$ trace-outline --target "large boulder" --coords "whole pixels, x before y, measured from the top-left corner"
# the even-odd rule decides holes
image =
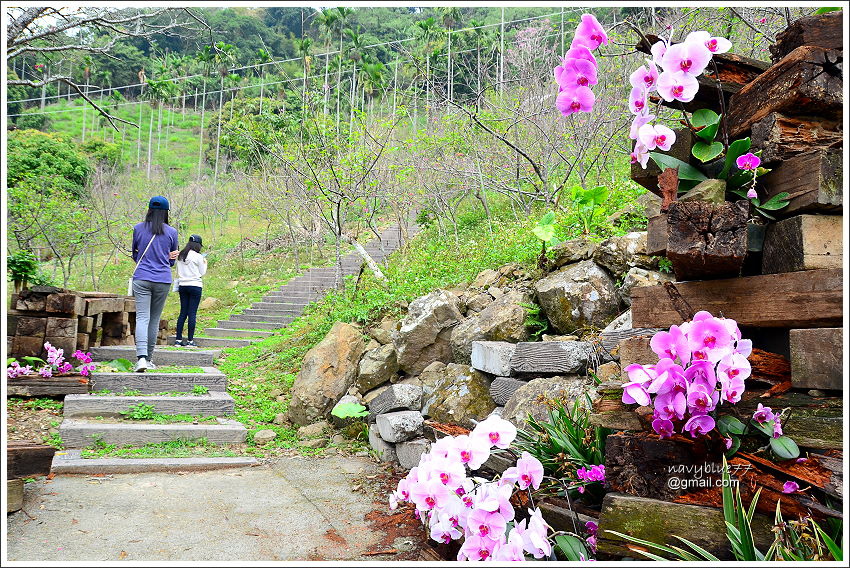
[[[553,259],[553,266],[560,267],[569,264],[591,259],[597,248],[598,244],[586,238],[579,238],[560,243],[552,248],[551,252]]]
[[[585,326],[603,327],[618,314],[619,299],[614,281],[605,271],[592,261],[588,260],[573,264],[536,282],[535,287],[543,313],[556,330],[561,333],[569,333]]]
[[[632,232],[622,236],[611,237],[600,243],[593,255],[593,260],[598,264],[605,267],[616,277],[627,271],[632,267],[638,267],[652,270],[658,268],[658,258],[647,255],[647,232]]]
[[[527,304],[531,302],[530,294],[520,291],[512,291],[500,297],[478,314],[467,319],[458,324],[454,329],[451,336],[451,346],[455,362],[469,365],[471,361],[472,342],[477,340],[517,342],[526,340],[530,336],[525,324],[528,312],[521,304]]]
[[[442,290],[438,290],[410,302],[407,315],[393,334],[393,343],[396,349],[397,359],[400,369],[411,375],[419,374],[424,368],[434,361],[451,362],[451,351],[450,340],[452,329],[463,317],[458,308],[457,296]]]
[[[524,427],[529,413],[536,421],[548,421],[548,410],[557,402],[561,402],[571,408],[575,400],[580,400],[581,404],[585,404],[585,393],[591,394],[591,399],[596,395],[592,390],[592,381],[577,375],[562,376],[533,379],[515,391],[505,405],[501,417],[510,421],[519,427]]]
[[[396,356],[395,347],[390,343],[364,353],[359,364],[359,372],[355,384],[357,391],[363,394],[374,388],[397,378],[399,368]]]
[[[360,329],[349,324],[337,321],[323,340],[306,353],[301,370],[291,389],[292,398],[288,414],[289,420],[298,425],[305,425],[327,417],[334,406],[354,383],[357,375],[358,364],[365,347],[365,343]]]
[[[468,428],[474,428],[476,422],[485,419],[493,409],[495,405],[489,394],[490,380],[487,376],[473,369],[469,365],[433,363],[419,377],[423,385],[423,396],[422,413],[438,422],[455,424]]]
[[[623,283],[619,289],[622,301],[627,305],[631,306],[631,292],[633,288],[647,286],[652,286],[674,281],[673,275],[655,271],[648,270],[637,267],[632,267],[626,274]]]

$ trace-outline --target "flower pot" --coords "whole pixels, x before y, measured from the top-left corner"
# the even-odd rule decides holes
[[[747,248],[748,252],[762,252],[767,224],[747,223]]]

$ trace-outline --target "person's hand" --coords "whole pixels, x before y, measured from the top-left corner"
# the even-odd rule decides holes
[[[176,260],[178,256],[179,252],[178,250],[174,250],[169,253],[169,259],[172,260]]]

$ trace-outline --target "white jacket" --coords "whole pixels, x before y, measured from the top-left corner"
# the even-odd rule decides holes
[[[206,273],[207,267],[207,261],[205,257],[195,251],[189,250],[185,262],[177,260],[176,264],[178,277],[177,282],[179,286],[193,286],[202,287],[202,281],[201,277]]]

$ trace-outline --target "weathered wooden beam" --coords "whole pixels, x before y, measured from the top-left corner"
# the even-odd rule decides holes
[[[762,273],[767,274],[817,269],[841,268],[843,256],[842,227],[843,215],[799,215],[770,224],[766,232],[762,258]]]
[[[765,195],[765,200],[782,192],[790,193],[789,206],[775,213],[783,216],[805,212],[835,212],[843,208],[843,164],[841,150],[817,150],[788,159],[757,180]]]
[[[45,337],[76,337],[77,333],[77,317],[67,318],[49,317],[46,321]]]
[[[790,329],[791,373],[791,379],[794,387],[810,389],[843,390],[843,382],[842,358],[843,350],[843,328],[817,328],[815,329]]]
[[[9,478],[26,477],[37,475],[48,475],[50,472],[52,459],[56,451],[54,447],[25,441],[9,440],[7,444],[7,474]]]
[[[668,244],[668,228],[667,213],[663,213],[649,218],[647,226],[647,255],[665,255]]]
[[[747,390],[739,404],[722,409],[721,414],[734,414],[743,420],[750,417],[760,403],[775,410],[789,409],[790,417],[783,425],[784,433],[794,439],[801,448],[809,448],[821,450],[843,450],[843,401],[841,397],[833,396],[822,396],[814,397],[804,393],[792,391],[769,397],[762,397],[763,391]]]
[[[655,543],[682,546],[681,542],[673,536],[681,536],[702,547],[723,560],[733,560],[731,547],[727,538],[723,510],[716,508],[674,503],[653,499],[610,492],[604,497],[599,523],[597,540],[599,559],[615,557],[629,557],[643,560],[647,559],[629,548],[629,542],[607,532],[611,530]],[[753,532],[756,544],[761,550],[766,550],[773,541],[771,519],[762,515],[754,515]]]
[[[58,293],[50,294],[46,297],[45,304],[45,310],[48,312],[72,315],[81,315],[84,310],[84,299],[73,293],[68,292],[64,293]]]
[[[17,335],[13,338],[12,349],[9,355],[13,357],[23,357],[27,356],[40,357],[44,351],[43,345],[45,340],[44,336],[27,336]]]
[[[587,361],[594,351],[593,345],[589,342],[581,341],[545,341],[543,342],[521,342],[517,344],[510,362],[511,374],[515,376],[530,375],[539,376],[549,374],[553,375],[577,373],[584,370]]]
[[[7,378],[7,394],[18,396],[60,396],[68,394],[83,394],[89,392],[89,379],[76,374],[64,376],[44,378],[37,376],[26,376],[13,379]]]
[[[747,221],[749,213],[749,204],[745,199],[734,202],[725,202],[717,204],[701,201],[675,201],[668,207],[668,239],[666,256],[672,263],[676,279],[680,281],[737,276],[740,272],[747,253]]]
[[[47,318],[21,316],[17,316],[16,335],[36,337],[43,337],[46,330]]]
[[[813,116],[840,120],[843,105],[841,64],[836,65],[842,55],[840,51],[830,50],[815,46],[801,46],[794,50],[731,97],[727,117],[730,135],[737,138],[750,131],[752,125],[774,112],[798,116]]]
[[[641,364],[646,365],[658,363],[658,356],[652,350],[650,346],[651,335],[640,335],[627,338],[621,341],[619,345],[619,350],[620,364],[623,369],[632,364]]]
[[[728,279],[686,282],[635,288],[631,292],[633,326],[638,327],[668,327],[690,319],[681,311],[688,311],[681,306],[689,306],[692,311],[706,310],[713,314],[735,319],[740,325],[759,327],[786,327],[803,328],[836,326],[842,321],[843,285],[841,269],[826,269]]]
[[[107,297],[105,298],[88,298],[85,300],[86,306],[85,311],[85,315],[90,316],[108,312],[120,312],[124,310],[125,297]]]
[[[828,149],[833,148],[841,148],[843,144],[843,134],[840,130],[840,120],[832,120],[789,117],[779,113],[772,113],[752,125],[752,147],[762,151],[761,156],[762,164],[766,167],[770,167],[795,156],[820,148]]]
[[[800,46],[808,45],[837,50],[843,50],[843,11],[834,11],[823,14],[808,16],[796,20],[776,37],[776,42],[769,47],[773,62],[776,63]]]
[[[24,483],[23,479],[8,479],[6,492],[7,500],[7,513],[12,513],[21,510],[23,507],[24,493]]]

